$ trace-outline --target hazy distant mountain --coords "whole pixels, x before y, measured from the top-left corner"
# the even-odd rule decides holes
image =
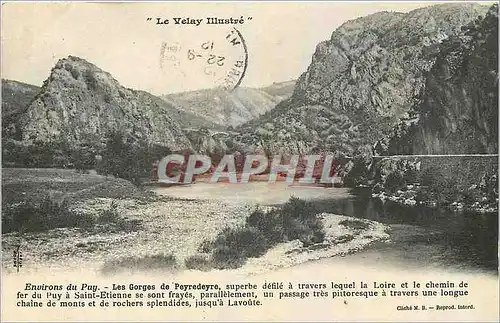
[[[461,27],[487,12],[488,7],[475,4],[454,4],[433,5],[406,13],[381,12],[347,22],[334,31],[330,39],[318,45],[307,70],[298,80],[291,98],[282,102],[275,108],[262,116],[243,125],[238,129],[241,133],[241,140],[248,145],[272,146],[276,149],[291,151],[307,151],[314,147],[331,150],[340,150],[351,154],[357,145],[372,144],[378,139],[388,134],[400,118],[407,115],[426,83],[426,78],[440,51],[440,44],[446,39],[460,32]]]
[[[241,87],[237,88],[232,92],[227,92],[221,89],[209,89],[185,92],[166,95],[162,96],[164,100],[173,105],[178,109],[214,123],[221,126],[236,126],[255,118],[275,107],[277,103],[291,96],[296,81],[287,81],[289,82],[275,83],[270,86],[262,88],[255,88]]]
[[[425,88],[416,105],[413,119],[405,120],[396,128],[389,141],[388,154],[452,154],[475,153],[498,153],[498,5],[493,5],[484,19],[480,19],[464,27],[461,33],[446,40],[441,46],[441,52],[427,79]]]
[[[272,84],[266,87],[259,88],[259,90],[263,91],[276,98],[282,101],[290,97],[293,93],[297,80],[289,80],[291,81],[279,82],[275,82]]]
[[[11,80],[2,79],[2,132],[3,136],[11,136],[15,134],[16,130],[16,121],[21,113],[23,113],[39,91],[41,89],[36,86]]]
[[[122,86],[108,73],[83,59],[72,56],[58,61],[35,98],[19,118],[23,140],[28,142],[35,140],[45,142],[63,139],[70,143],[95,143],[101,141],[109,131],[122,131],[135,137],[173,149],[184,149],[192,146],[182,131],[180,125],[168,115],[172,108],[164,101],[146,92],[129,89]]]

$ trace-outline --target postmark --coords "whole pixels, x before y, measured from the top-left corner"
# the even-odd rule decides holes
[[[160,50],[160,67],[163,72],[170,75],[181,78],[185,81],[190,81],[204,87],[211,88],[221,88],[226,91],[230,92],[237,88],[243,80],[248,66],[248,52],[246,43],[240,31],[236,27],[232,27],[205,37],[202,35],[193,39],[180,39],[162,42]]]

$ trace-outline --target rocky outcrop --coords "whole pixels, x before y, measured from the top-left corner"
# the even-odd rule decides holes
[[[289,108],[286,104],[282,103],[260,118],[243,125],[237,129],[242,134],[236,139],[254,148],[261,147],[271,152],[280,154],[295,153],[306,153],[315,150],[341,151],[348,154],[352,153],[359,140],[360,135],[359,128],[345,115],[334,111],[322,105],[314,105]]]
[[[174,149],[184,149],[192,146],[178,124],[168,116],[164,101],[146,92],[129,89],[122,86],[108,73],[81,58],[70,56],[68,58],[59,60],[44,83],[39,93],[20,118],[22,138],[25,142],[48,142],[60,140],[64,140],[71,145],[83,143],[100,143],[109,131],[119,131],[148,142]]]
[[[426,85],[418,103],[415,107],[416,117],[412,123],[402,122],[395,130],[388,143],[387,154],[451,154],[498,153],[498,5],[492,7],[483,19],[479,19],[462,28],[461,32],[443,42],[439,55],[426,81]]]
[[[383,200],[388,200],[406,205],[424,205],[434,207],[442,207],[457,210],[471,210],[477,212],[498,212],[498,158],[494,156],[467,156],[405,156],[376,158],[373,167],[374,174],[372,184],[373,197],[377,197]]]
[[[233,92],[228,92],[222,89],[208,89],[178,93],[161,96],[164,100],[173,105],[179,110],[194,115],[220,126],[230,126],[235,127],[259,116],[275,107],[277,103],[291,96],[294,87],[295,81],[287,81],[289,82],[275,83],[268,87],[260,88],[238,87]]]
[[[298,79],[293,95],[290,99],[280,103],[277,108],[259,119],[242,127],[243,141],[257,145],[266,138],[244,134],[256,132],[250,130],[260,128],[271,129],[265,125],[271,123],[273,127],[266,135],[277,145],[292,150],[296,144],[287,142],[292,140],[302,146],[302,140],[296,138],[298,128],[309,137],[304,144],[310,148],[315,141],[327,146],[343,144],[345,135],[349,137],[349,142],[358,141],[358,144],[373,144],[377,139],[390,132],[392,127],[401,118],[407,115],[425,84],[426,75],[433,65],[440,50],[440,43],[451,36],[460,32],[460,28],[487,11],[487,7],[474,4],[444,4],[417,9],[405,14],[393,12],[381,12],[347,22],[333,32],[332,37],[318,45],[308,68]],[[360,135],[354,140],[354,134],[340,131],[334,135],[315,133],[315,127],[319,123],[336,124],[334,118],[348,119],[351,124],[349,132],[356,132]],[[319,113],[312,123],[297,118],[318,106],[328,113]],[[280,137],[291,137],[284,141]]]

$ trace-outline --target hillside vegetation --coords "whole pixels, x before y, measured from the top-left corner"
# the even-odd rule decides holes
[[[475,4],[444,4],[426,7],[406,13],[381,12],[347,22],[334,31],[330,39],[318,44],[310,65],[299,78],[291,98],[282,102],[274,109],[260,117],[240,126],[241,141],[248,145],[261,146],[272,145],[291,152],[306,152],[320,144],[322,149],[340,149],[349,156],[361,145],[372,144],[392,131],[392,127],[403,117],[408,117],[412,106],[425,85],[427,75],[439,55],[442,41],[461,32],[461,28],[486,13],[488,7]]]
[[[233,92],[228,92],[221,89],[209,89],[178,93],[162,96],[163,99],[173,105],[179,110],[209,121],[217,125],[225,127],[230,126],[234,127],[257,117],[274,108],[277,103],[291,96],[294,87],[295,81],[287,81],[289,82],[276,83],[268,87],[260,88],[238,87]]]

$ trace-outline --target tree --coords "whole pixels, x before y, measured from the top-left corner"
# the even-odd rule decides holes
[[[137,185],[141,183],[141,179],[150,177],[153,164],[165,156],[171,153],[169,148],[161,145],[149,143],[143,139],[134,137],[129,134],[124,134],[118,131],[112,131],[107,134],[106,138],[106,143],[101,155],[102,159],[98,164],[97,171],[99,174],[110,175],[128,180]]]

